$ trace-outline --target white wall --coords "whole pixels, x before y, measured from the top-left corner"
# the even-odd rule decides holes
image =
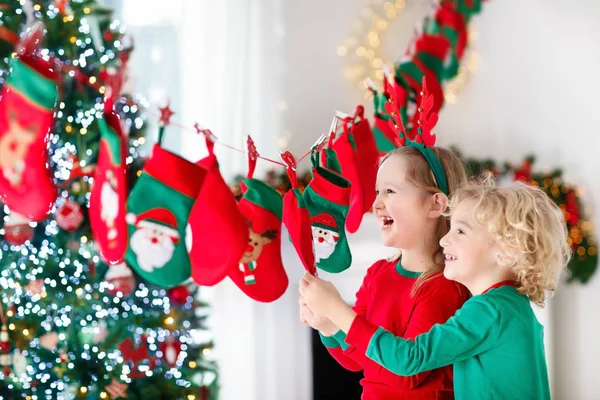
[[[600,33],[600,2],[581,0],[567,2],[556,0],[504,0],[485,2],[483,13],[475,20],[478,35],[477,47],[480,57],[480,67],[454,105],[447,105],[441,114],[437,132],[441,145],[457,145],[468,155],[520,162],[525,155],[532,153],[537,156],[536,169],[562,167],[568,180],[583,187],[587,204],[597,211],[593,222],[600,227],[600,187],[597,182],[600,171],[597,155],[600,145],[598,101],[597,94],[600,89],[600,49],[596,41]],[[295,154],[302,154],[328,126],[334,109],[350,111],[363,97],[343,76],[344,60],[336,55],[336,49],[349,33],[351,22],[363,7],[365,0],[326,1],[306,0],[287,3],[287,99],[289,106],[285,116],[285,133],[291,134],[290,147]],[[591,400],[600,398],[600,387],[597,383],[600,372],[597,362],[600,357],[600,317],[596,308],[600,301],[600,279],[598,275],[587,285],[563,285],[550,305],[553,314],[554,398],[561,400]],[[408,9],[382,40],[389,59],[394,59],[407,43],[406,26],[413,26],[425,10],[421,6]]]

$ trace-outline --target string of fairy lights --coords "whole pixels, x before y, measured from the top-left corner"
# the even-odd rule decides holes
[[[346,64],[344,74],[356,87],[364,91],[364,96],[367,100],[372,97],[371,91],[365,91],[364,81],[368,78],[376,82],[381,82],[384,77],[383,67],[387,65],[392,70],[393,65],[384,57],[382,42],[385,35],[393,24],[400,18],[408,7],[414,7],[418,6],[431,8],[437,2],[425,1],[410,2],[408,6],[406,0],[368,0],[358,17],[352,22],[350,35],[337,48],[337,54],[345,60]],[[471,75],[477,71],[479,63],[479,54],[474,50],[478,35],[474,29],[469,26],[468,46],[463,57],[457,76],[445,83],[444,94],[446,101],[451,104],[456,103],[459,94],[468,83]]]

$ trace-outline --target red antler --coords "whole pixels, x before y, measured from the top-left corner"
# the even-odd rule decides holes
[[[438,114],[431,111],[434,105],[434,96],[429,94],[426,84],[426,79],[424,76],[422,82],[421,100],[418,108],[419,116],[418,121],[417,121],[420,133],[417,137],[417,141],[422,140],[423,144],[428,147],[434,146],[436,141],[436,135],[431,133],[431,131],[435,126],[438,120]]]
[[[398,98],[397,97],[393,86],[388,80],[384,78],[384,93],[386,93],[388,97],[388,101],[384,105],[386,111],[392,118],[388,120],[388,124],[393,131],[397,134],[395,141],[397,147],[404,146],[406,142],[406,131],[402,119],[400,115]]]

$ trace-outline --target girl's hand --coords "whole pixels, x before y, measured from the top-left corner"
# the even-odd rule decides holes
[[[304,300],[301,296],[299,300],[300,308],[300,318],[301,322],[321,332],[325,336],[333,336],[339,329],[327,318],[315,315],[308,307]]]
[[[345,304],[339,293],[332,283],[313,276],[309,273],[306,273],[300,282],[300,292],[305,303],[313,314],[330,319],[330,314],[335,307],[341,304]]]

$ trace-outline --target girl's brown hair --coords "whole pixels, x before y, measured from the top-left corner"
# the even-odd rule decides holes
[[[412,147],[400,147],[390,152],[382,159],[381,163],[385,162],[388,158],[398,156],[407,160],[408,169],[406,172],[407,179],[416,186],[426,191],[430,194],[443,193],[437,185],[432,171],[428,163],[422,154],[416,149]],[[467,184],[467,176],[463,165],[459,158],[451,151],[440,147],[431,147],[431,149],[440,160],[446,176],[450,196],[458,189]],[[435,264],[429,268],[419,277],[412,290],[411,296],[414,296],[419,288],[428,280],[442,272],[444,268],[444,261],[443,250],[439,243],[442,237],[446,235],[449,230],[449,219],[443,216],[438,219],[436,230],[436,249],[432,255]],[[399,253],[394,260],[398,260],[401,256]]]

